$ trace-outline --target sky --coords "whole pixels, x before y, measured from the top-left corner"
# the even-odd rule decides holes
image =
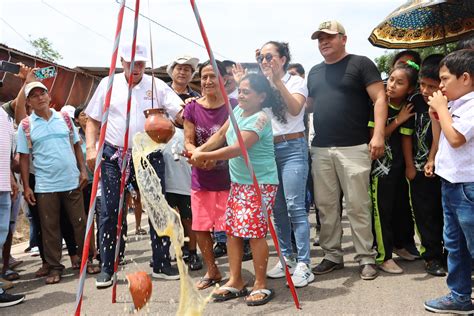
[[[385,49],[373,47],[367,39],[373,29],[388,15],[406,0],[206,0],[196,0],[197,5],[215,56],[219,59],[229,59],[239,62],[253,62],[255,50],[270,40],[289,42],[292,62],[300,62],[307,70],[323,60],[317,48],[317,42],[309,38],[321,22],[336,19],[345,27],[348,38],[347,52],[367,56],[372,59],[383,54]],[[120,4],[115,0],[0,0],[0,43],[34,55],[34,49],[28,42],[29,38],[47,37],[51,41],[53,46],[63,57],[59,63],[72,68],[79,66],[89,66],[106,67],[110,66],[114,38]],[[196,44],[182,38],[144,18],[140,18],[138,24],[138,40],[150,47],[150,32],[152,41],[154,66],[158,67],[170,63],[177,55],[189,54],[197,57],[202,61],[209,59],[206,50]],[[141,0],[140,5],[140,13],[152,19],[156,22],[203,46],[203,42],[189,0]],[[121,43],[131,43],[133,35],[133,11],[126,9],[122,28]],[[129,0],[125,4],[131,8],[135,8],[135,1]]]

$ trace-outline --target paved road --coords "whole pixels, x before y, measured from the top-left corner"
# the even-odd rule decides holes
[[[268,285],[276,291],[276,295],[271,303],[260,307],[249,307],[240,299],[219,303],[209,303],[205,310],[205,315],[232,315],[237,313],[241,315],[260,314],[301,315],[418,315],[429,314],[423,310],[423,300],[444,294],[447,290],[444,278],[429,277],[424,271],[422,261],[410,262],[398,261],[405,270],[403,275],[391,275],[381,272],[379,277],[372,281],[362,281],[358,275],[358,267],[354,260],[354,250],[352,245],[348,220],[343,218],[344,232],[345,268],[326,275],[318,276],[308,287],[297,290],[302,306],[301,312],[295,309],[290,293],[283,280],[269,280]],[[10,292],[26,294],[26,301],[17,306],[0,310],[0,315],[71,315],[74,311],[78,272],[71,269],[68,256],[64,255],[63,263],[67,268],[60,284],[54,285],[44,285],[44,279],[34,279],[34,272],[40,267],[40,260],[23,253],[26,243],[14,246],[14,257],[25,261],[19,268],[21,279],[15,283],[15,288]],[[118,303],[111,304],[111,289],[97,290],[94,285],[95,278],[87,276],[85,286],[82,312],[87,315],[130,315],[132,304],[124,278],[126,273],[142,270],[150,272],[148,265],[151,255],[149,237],[130,234],[127,243],[126,258],[131,262],[123,267],[119,274],[120,283],[118,287]],[[173,315],[177,312],[179,297],[179,281],[154,280],[153,285],[153,295],[149,305],[143,312],[155,315]],[[312,247],[311,257],[313,266],[321,261],[322,252],[320,247]],[[250,261],[243,264],[244,276],[252,284],[253,268]],[[228,274],[229,270],[226,257],[217,259],[222,272]],[[270,251],[270,267],[277,262],[275,249],[271,244]],[[202,275],[202,271],[190,272],[195,281]],[[128,215],[129,226],[134,232],[133,216]],[[208,295],[212,290],[208,289],[202,293]],[[145,215],[142,224],[147,222]]]

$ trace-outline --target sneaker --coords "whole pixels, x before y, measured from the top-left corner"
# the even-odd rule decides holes
[[[8,294],[8,293],[4,291],[4,292],[0,294],[0,308],[12,306],[21,303],[25,298],[25,296],[23,295],[16,295]]]
[[[375,267],[375,264],[364,264],[359,266],[359,272],[361,279],[366,280],[371,280],[375,279],[378,275],[378,273]]]
[[[435,276],[445,276],[446,274],[441,262],[438,260],[433,260],[425,262],[425,271],[429,274]]]
[[[243,250],[243,254],[242,261],[248,261],[253,259],[253,258],[249,241],[248,240],[244,240]]]
[[[308,265],[302,262],[299,262],[296,267],[292,277],[291,278],[295,287],[299,288],[307,286],[309,283],[313,282],[315,277]]]
[[[403,269],[398,265],[397,264],[393,259],[390,259],[385,261],[377,267],[383,271],[392,274],[399,274],[403,273]]]
[[[166,266],[160,269],[153,270],[152,277],[155,278],[169,280],[180,280],[179,271],[175,266]]]
[[[280,261],[279,259],[277,263],[271,270],[267,271],[267,277],[274,279],[281,278],[285,277],[285,271],[283,266]],[[297,263],[295,259],[289,259],[285,257],[285,261],[289,271],[290,275],[294,275],[293,274],[297,265]]]
[[[408,261],[413,261],[417,258],[414,256],[404,248],[398,249],[397,250],[396,248],[392,251],[396,254],[401,258]]]
[[[227,248],[226,243],[218,242],[214,247],[213,249],[214,257],[217,258],[224,256],[227,254]]]
[[[344,268],[344,263],[336,263],[331,261],[327,259],[323,259],[321,263],[312,269],[312,272],[317,275],[320,275],[328,273],[334,270],[338,270]]]
[[[98,275],[96,279],[96,287],[99,289],[106,288],[111,286],[113,282],[112,281],[112,277],[107,272],[103,271],[101,271]]]
[[[193,271],[201,270],[203,266],[202,260],[201,259],[197,253],[190,253],[188,262],[190,270]]]
[[[182,258],[185,263],[188,263],[190,259],[190,253],[188,248],[185,244],[181,249],[182,249]]]
[[[33,257],[36,257],[40,255],[40,252],[38,247],[36,246],[34,247],[32,247],[30,251],[30,255]]]
[[[448,295],[435,299],[427,301],[424,304],[425,309],[432,312],[439,313],[462,314],[469,314],[474,313],[472,303],[470,299],[465,302],[460,302],[455,299],[450,293]]]

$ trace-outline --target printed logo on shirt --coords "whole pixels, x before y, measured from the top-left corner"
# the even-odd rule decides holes
[[[144,100],[149,101],[153,100],[151,99],[155,99],[152,95],[152,90],[147,90],[145,96],[144,95]]]

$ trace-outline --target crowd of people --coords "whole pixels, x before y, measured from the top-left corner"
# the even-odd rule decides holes
[[[97,234],[91,240],[86,273],[96,275],[96,288],[106,288],[112,285],[117,239],[118,212],[120,207],[133,208],[137,219],[136,234],[148,234],[140,225],[142,208],[131,152],[134,134],[145,131],[145,109],[162,108],[176,127],[174,136],[163,149],[151,153],[146,157],[161,181],[161,190],[170,206],[179,212],[187,240],[183,248],[183,258],[191,270],[206,269],[195,286],[200,291],[222,282],[223,276],[214,258],[227,255],[231,274],[224,285],[213,291],[212,296],[216,303],[242,297],[248,306],[265,305],[276,295],[265,280],[283,278],[287,268],[295,287],[302,288],[315,281],[315,276],[344,268],[341,219],[344,210],[349,222],[361,280],[374,280],[380,272],[399,274],[404,271],[393,259],[393,253],[405,260],[423,259],[427,274],[441,277],[447,275],[448,295],[425,302],[425,309],[436,312],[472,313],[471,292],[471,260],[474,256],[474,48],[472,37],[460,42],[459,49],[446,56],[435,54],[421,59],[417,51],[403,51],[396,55],[387,78],[383,80],[375,64],[368,57],[347,53],[346,48],[347,36],[344,28],[338,21],[325,21],[310,37],[316,41],[324,61],[311,68],[307,75],[300,64],[291,64],[289,44],[276,41],[266,42],[255,52],[259,70],[253,73],[232,61],[217,61],[217,70],[209,60],[201,64],[197,58],[187,55],[178,56],[165,69],[173,81],[168,83],[144,73],[149,56],[146,45],[137,44],[133,64],[131,44],[122,46],[120,56],[123,72],[115,74],[100,169],[100,188],[95,211]],[[18,277],[10,251],[15,219],[22,200],[30,221],[30,251],[37,251],[42,261],[36,277],[45,277],[45,284],[59,283],[65,266],[60,263],[64,238],[73,268],[79,268],[84,239],[99,137],[110,77],[103,78],[87,105],[76,108],[66,106],[59,112],[52,109],[49,89],[34,77],[34,69],[21,65],[19,76],[24,83],[16,98],[4,104],[0,114],[0,244],[3,248],[2,288],[0,292],[0,308],[24,301],[24,296],[5,292]],[[170,254],[170,237],[158,235],[150,220],[152,278],[178,280],[179,273]],[[274,222],[282,259],[273,267],[267,267],[269,252],[267,240],[270,217]],[[317,216],[317,243],[325,255],[315,267],[311,266],[310,217],[313,208]],[[250,291],[242,275],[242,261],[253,260],[255,279]],[[127,197],[120,206],[121,167],[125,158]],[[124,264],[126,219],[124,215],[119,253],[120,264]],[[129,85],[131,89],[131,105],[127,151],[125,145]],[[200,80],[200,93],[189,87],[195,73]],[[228,101],[219,86],[218,76],[223,77]],[[230,121],[227,103],[233,110],[235,122]],[[421,244],[418,250],[415,243],[415,231]],[[247,153],[253,169],[247,167]]]

